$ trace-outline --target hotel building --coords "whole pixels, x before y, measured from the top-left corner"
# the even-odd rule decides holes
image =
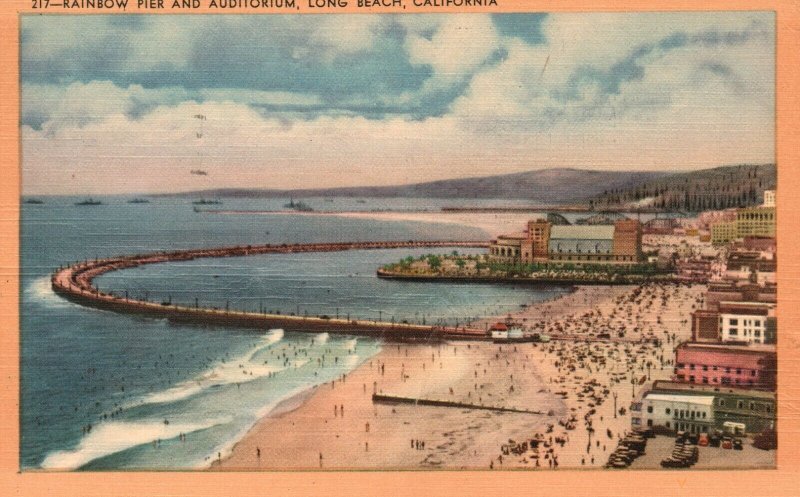
[[[776,372],[777,364],[775,347],[770,345],[754,345],[744,346],[725,344],[698,343],[686,342],[675,348],[675,364],[673,377],[675,381],[693,384],[731,386],[763,390],[774,390],[776,386]]]

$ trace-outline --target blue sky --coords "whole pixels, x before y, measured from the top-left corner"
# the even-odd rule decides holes
[[[94,193],[100,184],[108,192],[150,192],[226,186],[281,187],[403,183],[460,176],[475,176],[553,167],[683,170],[724,164],[774,161],[774,16],[770,13],[611,14],[200,16],[23,16],[21,38],[23,188],[26,193]],[[191,176],[187,171],[199,167],[209,171],[209,176]]]

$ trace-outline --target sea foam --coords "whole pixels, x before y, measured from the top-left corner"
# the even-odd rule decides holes
[[[223,363],[218,363],[192,379],[181,382],[167,389],[147,395],[141,400],[140,404],[156,404],[176,402],[191,397],[212,387],[237,383],[246,383],[269,375],[284,370],[282,366],[263,364],[252,361],[258,353],[268,349],[283,339],[285,330],[279,329],[274,329],[265,334],[259,342],[252,349],[237,357],[232,358]]]
[[[49,454],[41,464],[42,468],[68,470],[77,469],[96,459],[140,445],[151,443],[156,440],[167,440],[178,437],[181,433],[186,434],[231,422],[230,418],[208,420],[198,423],[174,423],[166,424],[161,420],[144,420],[132,422],[113,422],[97,425],[90,434],[86,435],[75,449],[71,450],[57,451]]]

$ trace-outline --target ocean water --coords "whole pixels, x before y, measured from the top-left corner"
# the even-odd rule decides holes
[[[268,414],[279,402],[351,370],[380,351],[381,341],[364,337],[185,325],[85,308],[61,299],[50,290],[49,275],[57,266],[83,259],[148,251],[244,244],[387,240],[486,239],[485,233],[473,228],[445,225],[283,215],[219,216],[193,212],[191,199],[157,198],[146,204],[128,204],[125,197],[105,197],[101,206],[75,206],[75,197],[44,197],[45,205],[23,204],[21,228],[21,433],[20,464],[22,468],[105,470],[112,469],[184,469],[204,467],[228,450],[259,417]],[[109,273],[95,280],[100,287],[155,299],[171,298],[173,302],[242,309],[349,316],[364,319],[395,319],[399,321],[463,323],[478,316],[501,314],[533,300],[549,299],[567,291],[563,288],[539,288],[493,285],[432,284],[378,280],[375,276],[377,266],[433,250],[358,251],[322,254],[283,254],[169,263]],[[317,209],[437,209],[457,201],[357,199],[305,199]],[[284,201],[243,199],[208,207],[246,210],[279,209]]]

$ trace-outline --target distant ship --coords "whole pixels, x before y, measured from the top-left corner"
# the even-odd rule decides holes
[[[201,199],[193,202],[193,204],[198,205],[218,205],[223,203],[219,200],[215,200]]]
[[[206,176],[208,175],[207,171],[199,169],[194,169],[190,171],[190,174],[195,175]]]
[[[358,202],[356,203],[365,204],[366,202],[367,201],[360,199],[356,201]]]
[[[301,201],[296,202],[290,197],[290,203],[284,204],[284,208],[291,209],[302,212],[309,212],[313,211],[313,208],[307,204]]]
[[[77,202],[73,205],[80,206],[95,206],[104,204],[99,200],[95,200],[90,197],[90,198],[80,202]]]
[[[28,199],[23,202],[26,204],[33,204],[38,205],[43,204],[45,203],[41,200],[37,199]]]
[[[150,201],[146,199],[142,198],[135,198],[130,200],[129,199],[128,203],[133,204],[141,204],[150,203]]]

